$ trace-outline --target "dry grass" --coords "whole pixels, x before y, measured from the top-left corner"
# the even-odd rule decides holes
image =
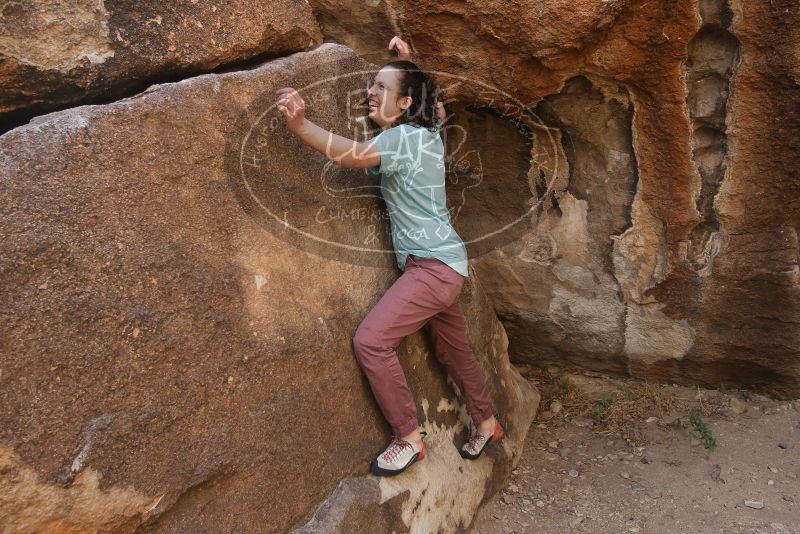
[[[632,446],[646,445],[643,430],[647,418],[656,417],[661,425],[686,428],[690,412],[693,407],[699,407],[703,416],[707,416],[721,412],[727,404],[725,395],[698,389],[693,395],[685,388],[674,388],[628,380],[616,380],[610,390],[617,390],[606,394],[589,396],[581,392],[560,369],[555,372],[550,367],[524,369],[523,374],[537,385],[542,393],[542,407],[539,413],[539,420],[556,422],[581,418],[588,419],[594,432],[609,435],[617,435],[623,438]],[[561,403],[561,410],[555,415],[548,409],[555,400]]]

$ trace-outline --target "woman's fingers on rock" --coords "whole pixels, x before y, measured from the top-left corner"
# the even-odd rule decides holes
[[[408,53],[409,48],[406,42],[402,40],[399,36],[394,36],[391,40],[389,44],[389,50],[396,48],[399,54],[403,55]]]
[[[304,107],[304,101],[297,95],[285,95],[278,98],[277,103],[279,105],[289,106],[290,105],[293,107]]]
[[[289,120],[296,118],[305,107],[304,102],[298,91],[290,87],[287,87],[276,90],[278,96],[276,104],[277,109],[281,112],[286,119]]]
[[[293,100],[298,100],[302,101],[299,92],[293,88],[290,87],[286,88],[282,88],[277,90],[276,92],[278,96],[278,101],[289,102]]]
[[[304,101],[301,100],[297,101],[293,101],[291,102],[293,113],[294,115],[298,115],[300,112],[304,111],[305,107],[303,102]]]

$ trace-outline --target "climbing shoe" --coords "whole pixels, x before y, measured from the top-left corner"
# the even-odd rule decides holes
[[[473,460],[477,459],[489,444],[500,441],[504,436],[504,431],[500,423],[496,421],[495,428],[492,434],[485,435],[478,431],[470,436],[465,444],[461,447],[460,452],[462,458]]]
[[[423,443],[421,448],[406,440],[393,436],[391,442],[388,446],[376,459],[372,461],[370,468],[372,473],[377,476],[394,476],[401,473],[416,462],[423,460],[427,451],[427,446]],[[426,432],[420,432],[423,438],[426,436]]]

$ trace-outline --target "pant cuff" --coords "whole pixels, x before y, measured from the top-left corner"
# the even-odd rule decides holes
[[[411,433],[416,430],[419,426],[418,419],[416,415],[415,417],[409,420],[404,424],[394,429],[395,435],[398,437],[402,437]]]
[[[477,413],[471,416],[473,422],[476,428],[484,421],[494,415],[494,409],[490,406],[487,410],[483,412]]]

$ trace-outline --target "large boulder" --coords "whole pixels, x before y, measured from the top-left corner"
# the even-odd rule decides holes
[[[471,124],[461,151],[476,151],[483,156],[483,185],[471,188],[455,227],[475,240],[469,245],[475,266],[508,333],[513,362],[562,362],[654,380],[748,387],[787,397],[800,394],[800,261],[797,231],[800,224],[800,112],[798,6],[789,0],[728,2],[724,0],[569,2],[467,2],[456,5],[424,0],[380,2],[365,10],[337,0],[310,0],[327,38],[341,39],[368,57],[401,26],[423,66],[437,71],[456,114],[455,125]],[[481,240],[511,214],[528,217],[507,239]]]
[[[272,0],[265,2],[242,0],[221,3],[204,0],[181,2],[74,0],[67,2],[52,0],[4,2],[0,19],[0,117],[11,120],[56,107],[87,101],[99,97],[110,99],[142,88],[155,81],[162,81],[207,71],[222,65],[234,64],[299,51],[322,42],[320,30],[308,4],[294,0]]]
[[[479,503],[496,491],[517,460],[539,396],[509,364],[506,336],[474,271],[461,295],[472,345],[487,375],[499,418],[507,427],[509,439],[478,462],[462,461],[455,448],[467,435],[465,408],[434,356],[425,330],[407,338],[398,350],[432,448],[426,460],[392,481],[367,476],[368,463],[388,441],[389,431],[352,352],[352,337],[359,322],[398,275],[383,219],[376,218],[373,248],[361,251],[349,248],[368,222],[341,213],[380,212],[377,194],[334,197],[332,184],[377,182],[363,172],[335,168],[288,133],[273,106],[275,89],[285,86],[304,88],[310,119],[345,135],[362,135],[364,107],[347,115],[350,101],[361,99],[371,67],[345,46],[329,44],[245,71],[209,75],[153,87],[142,94],[107,105],[84,106],[39,117],[0,137],[0,286],[0,464],[0,520],[5,532],[58,531],[215,531],[281,532],[290,529],[351,532],[364,511],[389,530],[459,531],[467,527]],[[276,224],[271,215],[279,212],[285,224]]]

